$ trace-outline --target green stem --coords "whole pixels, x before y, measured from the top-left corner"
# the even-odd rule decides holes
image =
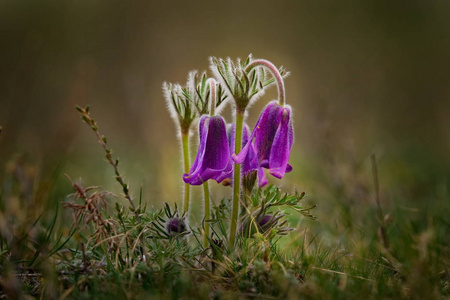
[[[233,249],[235,242],[239,208],[240,200],[240,190],[241,182],[240,178],[241,172],[241,164],[235,164],[234,167],[233,195],[232,213],[230,229],[229,242],[229,249]],[[235,148],[234,152],[238,154],[241,150],[242,144],[242,130],[243,126],[244,112],[236,109],[235,132]]]
[[[189,132],[186,132],[182,130],[181,132],[182,140],[183,155],[184,161],[184,172],[185,174],[189,173],[190,162],[188,161],[190,160],[189,155]],[[190,195],[190,185],[187,183],[185,183],[184,196],[184,206],[183,212],[187,213],[189,209]]]
[[[209,186],[208,181],[207,181],[203,183],[204,195],[204,208],[205,210],[204,215],[205,223],[204,247],[207,248],[209,243],[208,242],[208,238],[210,234],[210,227],[208,222],[205,222],[210,219],[210,203]]]
[[[215,115],[216,99],[216,83],[215,79],[211,78],[209,78],[210,90],[210,116],[214,116]]]

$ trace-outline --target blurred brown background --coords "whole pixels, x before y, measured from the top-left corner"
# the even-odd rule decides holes
[[[292,157],[294,172],[286,177],[286,185],[308,191],[320,203],[320,190],[322,186],[343,185],[360,177],[370,178],[370,154],[375,152],[378,158],[382,185],[427,187],[429,181],[449,180],[450,148],[450,1],[168,1],[45,1],[2,1],[0,5],[0,124],[3,128],[0,138],[0,165],[2,171],[15,153],[22,153],[43,178],[68,173],[75,178],[82,177],[86,185],[100,185],[118,192],[110,168],[104,161],[102,151],[90,129],[80,121],[75,105],[90,105],[93,117],[98,121],[101,132],[107,135],[136,196],[139,187],[143,187],[146,199],[176,201],[181,189],[179,151],[173,123],[166,111],[161,89],[162,81],[185,83],[187,72],[193,69],[208,70],[208,56],[244,58],[250,53],[286,67],[292,74],[286,81],[288,102],[294,107],[296,139]],[[261,108],[277,94],[273,87],[250,111],[249,124],[253,125]],[[231,121],[228,107],[224,115]],[[359,193],[357,187],[348,193]]]

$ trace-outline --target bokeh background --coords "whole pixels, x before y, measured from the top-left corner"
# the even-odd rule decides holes
[[[319,205],[318,215],[331,216],[337,203],[348,203],[347,210],[374,205],[370,155],[376,153],[383,205],[409,208],[448,207],[450,168],[450,1],[221,1],[2,1],[0,5],[0,124],[3,128],[0,138],[0,179],[6,178],[16,162],[26,165],[38,182],[47,182],[63,196],[71,187],[62,174],[66,173],[75,179],[82,178],[85,185],[100,185],[119,194],[110,166],[105,163],[103,152],[89,128],[81,122],[75,106],[89,104],[102,133],[107,136],[135,197],[142,187],[144,201],[160,206],[162,201],[179,202],[182,189],[180,156],[175,127],[166,110],[161,88],[163,81],[184,83],[189,70],[208,70],[209,56],[243,58],[252,53],[255,57],[268,59],[278,66],[283,65],[292,73],[286,81],[287,99],[295,111],[295,141],[291,161],[295,170],[279,183],[286,190],[297,189],[308,193],[310,201]],[[249,110],[248,123],[252,126],[265,103],[277,96],[273,88]],[[224,116],[231,121],[230,107],[226,107]],[[225,188],[214,188],[214,194],[226,193]]]

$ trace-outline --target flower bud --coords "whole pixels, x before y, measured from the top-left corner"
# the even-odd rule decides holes
[[[166,230],[169,235],[175,235],[183,233],[187,231],[187,226],[184,220],[184,218],[179,218],[175,217],[170,219],[166,222]]]
[[[251,218],[246,218],[242,223],[239,230],[245,236],[251,236],[256,233],[259,232],[263,234],[265,233],[271,228],[278,223],[279,217],[274,217],[274,216],[270,214],[265,214],[267,215],[262,215],[258,217],[256,217],[256,219],[251,220]]]

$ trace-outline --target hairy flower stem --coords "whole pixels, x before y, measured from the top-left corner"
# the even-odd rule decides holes
[[[181,129],[182,144],[184,163],[184,172],[185,174],[189,173],[190,160],[189,157],[189,132],[182,130]],[[182,212],[187,213],[189,209],[190,195],[190,184],[186,183],[185,182],[184,197],[184,208]]]
[[[235,164],[234,167],[233,193],[232,213],[230,229],[229,242],[229,249],[233,249],[235,242],[238,217],[239,208],[240,200],[240,190],[241,182],[240,178],[241,174],[241,164]],[[235,136],[235,147],[234,152],[239,153],[241,149],[242,145],[242,133],[244,116],[244,112],[236,109],[236,113],[235,128],[236,131]]]
[[[255,67],[260,66],[262,66],[268,69],[274,77],[277,83],[278,93],[278,98],[279,96],[278,102],[280,106],[284,106],[285,104],[285,91],[284,82],[282,77],[279,71],[274,64],[267,60],[262,59],[258,59],[253,61],[247,66],[245,71],[248,73]]]
[[[207,248],[209,243],[208,244],[208,239],[210,232],[210,228],[209,223],[205,222],[210,219],[210,201],[209,186],[208,181],[207,181],[203,183],[204,195],[204,219],[205,221],[204,226],[205,230],[204,243],[204,247]],[[214,116],[215,114],[216,98],[216,83],[215,79],[209,77],[208,81],[210,86],[210,116]]]
[[[216,83],[215,79],[211,78],[208,79],[210,86],[210,116],[214,116],[215,115],[216,101]]]
[[[204,197],[204,210],[205,208],[204,215],[205,213],[204,220],[204,227],[205,231],[204,240],[204,247],[207,248],[209,243],[208,242],[208,238],[210,234],[210,227],[208,222],[206,221],[210,219],[210,201],[209,186],[208,181],[207,181],[203,183]]]

